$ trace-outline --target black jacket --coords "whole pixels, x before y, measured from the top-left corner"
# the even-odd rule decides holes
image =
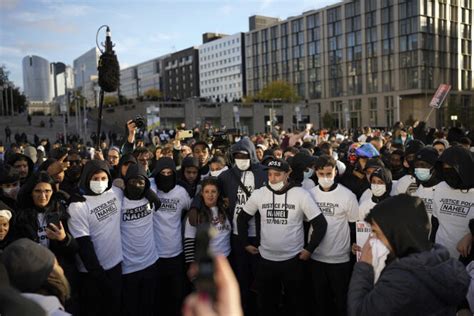
[[[436,244],[431,250],[413,254],[395,260],[385,268],[376,284],[374,286],[374,271],[372,266],[363,262],[355,263],[348,293],[348,315],[438,315],[443,316],[456,315],[456,307],[465,297],[470,282],[470,278],[462,264],[458,261],[451,258],[446,248]]]

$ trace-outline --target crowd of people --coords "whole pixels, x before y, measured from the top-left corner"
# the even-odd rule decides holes
[[[101,139],[100,148],[94,150],[75,140],[51,143],[45,138],[35,145],[22,138],[8,144],[0,157],[0,314],[13,315],[379,315],[452,315],[474,312],[474,268],[472,251],[474,227],[474,148],[470,146],[474,134],[458,127],[445,130],[427,129],[423,122],[406,127],[400,122],[389,130],[365,128],[356,131],[324,130],[284,130],[276,125],[271,132],[252,135],[233,135],[207,128],[186,139],[177,131],[159,133],[160,137],[144,137],[134,120],[129,120],[123,145]],[[214,279],[203,289],[198,284],[203,274],[202,254],[215,258],[213,266]],[[209,227],[209,249],[199,249],[201,227]]]

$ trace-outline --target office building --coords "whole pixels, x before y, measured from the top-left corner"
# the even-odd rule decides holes
[[[51,102],[54,96],[54,83],[53,79],[54,75],[54,68],[50,65],[49,61],[39,56],[32,55],[24,57],[22,61],[23,73],[23,82],[24,92],[30,102],[36,102],[47,103]]]
[[[97,84],[98,78],[98,73],[97,68],[100,55],[100,51],[95,47],[94,47],[77,58],[73,61],[74,75],[74,89],[80,91],[83,96],[87,99],[87,107],[95,106],[96,102],[96,97],[98,89],[99,89]]]
[[[440,83],[452,84],[452,91],[442,108],[430,117],[428,124],[442,126],[450,125],[449,114],[456,113],[460,121],[466,125],[474,126],[473,62],[472,0],[433,1],[429,0],[347,0],[324,8],[306,12],[301,15],[258,28],[255,21],[250,20],[249,31],[245,34],[247,95],[255,95],[266,85],[275,80],[283,80],[292,84],[303,101],[302,108],[310,107],[313,114],[310,120],[321,127],[321,118],[328,112],[333,119],[333,126],[351,128],[367,125],[378,126],[392,126],[395,121],[414,119],[424,120],[430,110],[428,104]]]
[[[186,49],[173,53],[165,57],[163,61],[163,88],[162,92],[164,97],[170,99],[181,99],[181,100],[194,97],[199,97],[200,92],[199,83],[199,72],[198,49],[194,47],[191,47]]]
[[[245,83],[244,50],[244,37],[243,33],[237,33],[233,35],[221,37],[211,41],[204,42],[199,48],[199,68],[200,96],[215,101],[231,101],[241,99],[245,94]]]

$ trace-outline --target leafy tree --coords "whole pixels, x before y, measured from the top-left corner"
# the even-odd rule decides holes
[[[287,82],[279,80],[272,82],[268,84],[256,95],[254,99],[262,100],[266,101],[270,101],[273,99],[280,99],[284,102],[288,102],[292,103],[297,102],[299,98],[293,86]]]
[[[150,88],[144,92],[144,97],[147,99],[155,101],[159,99],[161,97],[161,93],[158,89],[154,88]]]
[[[104,105],[107,106],[114,106],[118,105],[118,101],[119,101],[117,96],[115,95],[106,95],[108,96],[104,96]]]
[[[329,112],[327,111],[326,111],[322,118],[323,127],[326,128],[331,128],[333,125],[333,118]]]
[[[27,103],[26,96],[22,93],[18,87],[13,86],[13,88],[11,91],[8,87],[8,94],[4,92],[2,93],[3,99],[3,103],[4,105],[8,104],[10,110],[11,94],[13,92],[13,106],[14,112],[21,112],[25,111],[27,107]],[[0,87],[2,87],[6,84],[10,83],[9,80],[9,75],[10,73],[4,65],[0,65]],[[7,99],[7,94],[8,96],[8,102]]]

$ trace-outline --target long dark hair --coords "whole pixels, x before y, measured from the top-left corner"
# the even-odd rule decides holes
[[[221,194],[221,184],[217,177],[211,177],[204,178],[201,182],[201,197],[200,195],[201,203],[201,207],[198,211],[198,223],[210,223],[212,218],[212,214],[211,209],[207,206],[205,204],[202,194],[203,191],[206,186],[215,186],[218,192],[218,196],[216,205],[218,209],[218,215],[223,222],[227,217],[227,210],[228,206],[226,201],[223,198]]]
[[[55,199],[53,198],[56,191],[56,187],[54,179],[50,176],[45,171],[41,171],[33,174],[21,188],[18,194],[18,202],[19,208],[34,208],[34,203],[32,197],[32,193],[36,185],[40,183],[47,183],[51,185],[53,193],[49,202],[48,207]]]

